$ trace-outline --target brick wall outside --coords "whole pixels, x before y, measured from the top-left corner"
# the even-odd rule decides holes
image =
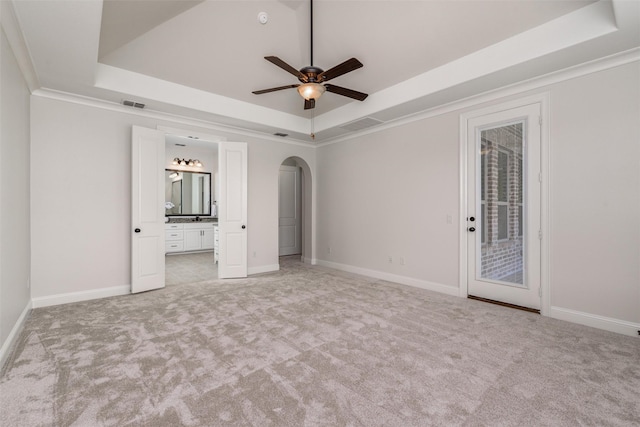
[[[522,124],[516,124],[482,131],[484,160],[486,170],[485,181],[486,227],[485,241],[481,250],[482,264],[481,273],[483,278],[501,279],[522,271],[523,267],[523,240],[519,233],[520,224],[519,217],[519,208],[522,202],[521,188],[522,148]],[[498,212],[501,205],[507,208],[507,236],[499,236],[499,216]],[[507,181],[502,181],[503,187],[500,192],[500,181],[499,152],[506,153],[508,158],[506,171]],[[499,194],[503,195],[503,200],[499,200]]]

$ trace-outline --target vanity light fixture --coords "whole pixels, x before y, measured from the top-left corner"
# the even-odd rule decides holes
[[[172,164],[175,165],[185,166],[196,167],[203,167],[203,164],[197,159],[191,159],[187,160],[185,159],[181,159],[177,157],[173,159]]]

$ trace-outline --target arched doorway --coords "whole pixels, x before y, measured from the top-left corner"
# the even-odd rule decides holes
[[[286,256],[299,255],[302,262],[313,263],[312,251],[312,182],[311,169],[304,159],[297,157],[289,157],[280,164],[278,184],[278,201],[279,211],[278,220],[279,256]]]

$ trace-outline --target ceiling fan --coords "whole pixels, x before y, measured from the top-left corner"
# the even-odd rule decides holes
[[[270,62],[297,77],[301,83],[254,91],[252,93],[257,95],[292,88],[297,88],[299,94],[305,99],[304,106],[305,110],[314,108],[316,100],[326,91],[361,101],[367,98],[367,94],[350,89],[330,84],[323,84],[325,82],[362,67],[364,66],[360,61],[355,58],[351,58],[338,65],[331,68],[325,71],[320,68],[313,65],[313,0],[310,0],[311,41],[310,52],[310,65],[297,70],[276,56],[266,56],[265,59]]]

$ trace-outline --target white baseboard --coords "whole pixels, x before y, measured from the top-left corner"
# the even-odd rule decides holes
[[[315,260],[318,265],[357,274],[410,286],[454,296],[459,296],[459,288],[445,285],[433,282],[426,281],[404,276],[373,270],[338,263],[322,260]]]
[[[32,303],[33,302],[29,301],[22,312],[6,339],[0,348],[0,370],[3,366],[12,349],[17,338],[23,327],[27,317],[29,313],[32,308]]]
[[[302,260],[303,263],[313,265],[317,265],[317,259],[313,258],[303,257]]]
[[[265,273],[269,272],[278,271],[280,270],[280,265],[278,264],[272,264],[274,265],[269,265],[254,267],[248,268],[248,275],[251,275]]]
[[[559,307],[555,306],[551,306],[548,317],[592,327],[626,335],[638,337],[640,329],[640,324],[617,319]]]
[[[33,308],[38,308],[50,306],[70,303],[102,298],[116,296],[126,295],[131,293],[131,285],[123,285],[119,286],[83,291],[67,293],[35,298],[32,299],[32,304]]]

